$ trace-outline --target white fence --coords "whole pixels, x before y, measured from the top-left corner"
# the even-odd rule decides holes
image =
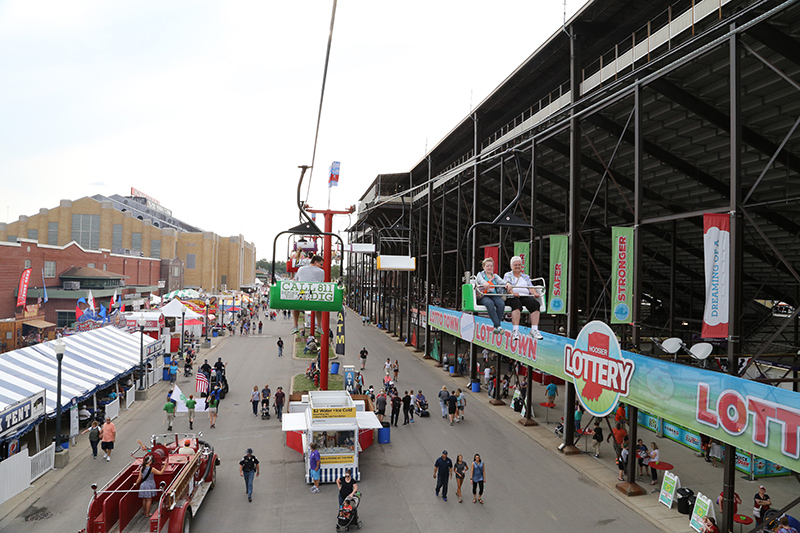
[[[136,383],[129,388],[125,393],[126,405],[125,410],[129,409],[135,401]]]
[[[110,418],[112,420],[119,417],[120,407],[120,398],[118,397],[111,402],[105,405],[105,414],[106,418]]]
[[[30,482],[33,482],[47,472],[54,468],[55,448],[55,443],[52,444],[35,455],[30,457]]]
[[[52,444],[34,456],[29,456],[26,449],[8,458],[0,463],[0,504],[4,503],[29,487],[31,483],[53,468],[55,453],[55,444]]]

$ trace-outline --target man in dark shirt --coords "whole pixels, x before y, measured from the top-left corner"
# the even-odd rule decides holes
[[[274,402],[277,415],[279,421],[282,421],[282,412],[284,404],[285,395],[282,390],[282,387],[279,386],[274,396]]]
[[[453,426],[454,424],[454,419],[457,409],[457,403],[458,399],[454,392],[448,396],[447,400],[448,410],[448,414],[450,421],[450,425]]]
[[[280,336],[277,342],[278,352],[278,357],[282,357],[283,353],[284,342]]]
[[[446,450],[444,450],[441,457],[438,457],[434,465],[434,479],[436,479],[436,486],[435,493],[438,498],[441,489],[443,499],[446,503],[447,499],[447,492],[449,480],[452,476],[452,470],[453,466],[452,461],[448,458],[448,454]]]
[[[265,384],[264,388],[261,391],[261,396],[262,410],[266,410],[268,413],[269,407],[269,402],[271,395],[271,391],[268,384]]]
[[[226,365],[227,364],[223,363],[221,357],[219,357],[217,362],[214,364],[214,368],[217,372],[218,376],[218,378],[221,377],[224,372]]]
[[[200,371],[204,373],[208,377],[210,376],[211,370],[212,368],[207,359],[204,359],[204,364],[200,367]]]
[[[253,454],[253,450],[248,448],[244,457],[239,463],[240,469],[240,474],[244,479],[249,502],[252,502],[253,483],[254,477],[259,476],[260,472],[259,461]]]
[[[364,346],[360,352],[361,366],[361,371],[365,370],[366,358],[367,360],[368,352],[366,348]]]
[[[411,404],[411,397],[408,391],[405,391],[402,400],[402,406],[404,418],[403,426],[409,424],[409,415]]]
[[[402,403],[402,400],[396,392],[392,393],[391,403],[392,409],[391,413],[390,424],[397,426],[398,421],[401,407]]]

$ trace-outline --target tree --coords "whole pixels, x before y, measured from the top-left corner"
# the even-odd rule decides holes
[[[256,268],[265,270],[270,273],[272,269],[272,261],[265,259],[261,259],[256,262]],[[286,275],[286,261],[275,261],[275,270],[276,274]]]

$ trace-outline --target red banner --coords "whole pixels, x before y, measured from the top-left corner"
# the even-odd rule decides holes
[[[704,214],[704,244],[705,266],[706,298],[701,337],[706,338],[726,338],[728,334],[728,328],[729,318],[728,314],[730,282],[729,278],[730,258],[730,216],[726,214]]]
[[[17,306],[24,306],[26,302],[27,298],[27,292],[32,269],[29,268],[22,271],[18,291]]]
[[[499,263],[499,246],[486,246],[484,249],[484,258],[492,258],[494,262],[495,266],[494,268],[496,273],[502,273],[503,271]],[[502,274],[497,274],[500,275],[502,278]]]

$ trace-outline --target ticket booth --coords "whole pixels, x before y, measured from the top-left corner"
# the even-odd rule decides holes
[[[309,391],[308,395],[303,397],[304,402],[292,402],[288,413],[283,415],[282,430],[287,433],[287,446],[303,453],[305,482],[310,484],[309,467],[310,443],[315,442],[321,457],[321,483],[333,483],[344,474],[346,469],[351,468],[356,481],[360,480],[359,456],[373,441],[373,431],[382,427],[376,415],[370,410],[359,410],[351,395],[344,391]]]

